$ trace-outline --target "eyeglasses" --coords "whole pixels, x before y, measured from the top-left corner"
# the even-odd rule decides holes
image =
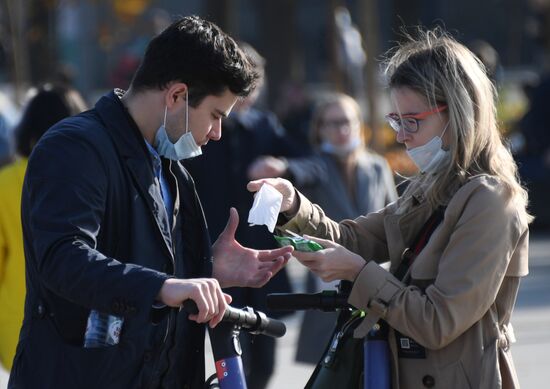
[[[417,133],[419,126],[419,121],[420,121],[436,113],[438,113],[446,109],[447,109],[447,105],[440,105],[432,110],[423,112],[416,114],[412,114],[400,115],[396,113],[390,113],[385,116],[385,118],[390,126],[398,133],[401,129],[409,133]]]

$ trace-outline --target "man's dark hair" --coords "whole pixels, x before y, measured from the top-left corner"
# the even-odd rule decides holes
[[[48,83],[38,88],[37,92],[27,103],[21,119],[15,130],[16,146],[18,154],[27,157],[31,154],[33,148],[40,138],[48,129],[59,121],[65,118],[79,113],[86,109],[85,103],[79,93],[75,90],[59,84],[50,84]]]
[[[194,107],[200,104],[203,98],[209,95],[220,95],[227,89],[237,96],[246,96],[254,89],[258,76],[249,58],[238,46],[235,41],[214,24],[195,16],[191,16],[180,19],[172,24],[150,42],[146,50],[143,60],[135,74],[131,84],[132,89],[139,91],[150,89],[164,89],[172,80],[186,83],[189,88],[189,104]]]

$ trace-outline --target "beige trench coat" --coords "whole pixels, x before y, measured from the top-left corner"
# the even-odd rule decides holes
[[[519,387],[510,352],[510,345],[513,339],[510,321],[518,290],[520,278],[528,274],[528,228],[524,211],[506,199],[498,180],[485,174],[472,178],[456,191],[446,207],[444,218],[410,268],[402,283],[391,274],[401,261],[401,255],[433,212],[419,187],[407,198],[403,197],[380,211],[338,224],[327,218],[321,209],[300,195],[300,207],[297,215],[280,228],[336,241],[369,261],[356,279],[348,301],[354,306],[367,311],[367,318],[383,317],[390,325],[389,341],[392,354],[392,387],[396,389],[439,388],[506,389]],[[421,359],[398,358],[393,328],[426,348],[426,357]],[[391,262],[390,273],[377,264],[387,261]],[[358,328],[360,335],[365,335],[369,328]]]

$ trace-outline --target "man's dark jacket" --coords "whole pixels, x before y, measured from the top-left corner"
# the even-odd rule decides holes
[[[99,100],[94,109],[63,121],[49,130],[36,146],[30,158],[22,196],[22,215],[26,261],[27,292],[24,321],[9,384],[9,388],[199,388],[204,380],[204,327],[188,320],[185,312],[167,308],[153,309],[156,297],[164,281],[171,276],[188,278],[211,276],[210,242],[201,207],[190,176],[180,164],[163,160],[163,171],[169,182],[175,205],[171,227],[144,139],[118,97],[114,90]],[[91,309],[124,317],[119,345],[102,348],[82,348],[87,319]]]

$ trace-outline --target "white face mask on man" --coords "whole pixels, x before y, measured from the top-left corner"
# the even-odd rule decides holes
[[[171,160],[177,161],[195,157],[201,155],[202,153],[201,147],[196,144],[192,134],[189,130],[188,121],[188,95],[186,90],[186,101],[185,124],[185,133],[174,143],[171,142],[166,132],[166,127],[167,107],[165,107],[164,119],[163,123],[158,130],[155,137],[155,147],[159,155],[163,156]]]
[[[449,124],[449,121],[440,136],[436,136],[424,145],[416,147],[407,151],[407,153],[422,173],[430,173],[435,172],[442,162],[448,158],[450,153],[442,148],[442,138]]]

